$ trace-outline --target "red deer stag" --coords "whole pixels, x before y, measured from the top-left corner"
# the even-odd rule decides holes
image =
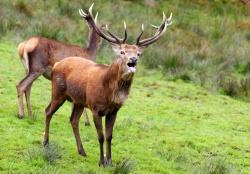
[[[79,119],[85,107],[89,108],[92,111],[94,123],[97,131],[100,149],[100,158],[99,165],[107,166],[111,164],[111,144],[113,128],[118,110],[120,109],[126,99],[127,99],[136,69],[137,61],[144,48],[158,40],[166,30],[171,23],[171,16],[167,19],[163,12],[163,19],[161,25],[157,29],[154,35],[149,38],[141,40],[144,28],[142,24],[142,31],[137,39],[137,43],[134,45],[126,44],[127,34],[126,29],[126,25],[124,22],[125,34],[124,39],[121,39],[113,34],[107,29],[108,34],[98,28],[96,22],[93,18],[92,12],[92,8],[90,8],[87,14],[80,10],[79,11],[83,18],[85,18],[88,22],[95,30],[97,34],[110,43],[117,57],[111,65],[98,64],[92,61],[78,57],[69,57],[57,63],[52,70],[52,98],[50,103],[46,109],[46,116],[44,140],[44,147],[49,143],[49,127],[52,116],[67,99],[73,103],[73,109],[71,115],[70,120],[76,141],[79,155],[86,156],[86,154],[81,141],[79,131]],[[105,116],[106,157],[104,159],[104,151],[103,149],[104,137],[102,125],[102,117]]]
[[[51,78],[51,67],[57,62],[67,57],[72,56],[77,56],[86,58],[95,61],[101,42],[101,38],[89,24],[89,36],[88,38],[89,44],[87,48],[83,48],[75,45],[70,45],[57,41],[46,38],[38,37],[33,37],[19,44],[18,48],[18,52],[26,72],[26,76],[18,83],[17,88],[18,99],[19,111],[19,117],[23,119],[24,113],[23,98],[23,94],[25,94],[28,111],[28,115],[31,116],[32,114],[30,103],[30,94],[32,83],[41,75],[50,80]],[[87,114],[85,113],[86,118],[85,123],[87,126],[89,123]],[[98,13],[95,17],[97,18]]]

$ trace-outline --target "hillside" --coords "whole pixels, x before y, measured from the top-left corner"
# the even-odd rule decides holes
[[[109,173],[113,173],[116,164],[124,159],[128,159],[127,163],[132,169],[132,173],[194,173],[203,173],[217,167],[220,170],[229,173],[250,173],[250,128],[249,124],[250,118],[250,104],[222,95],[211,94],[199,86],[179,81],[173,82],[169,81],[159,72],[146,70],[143,66],[139,67],[140,71],[135,78],[132,88],[131,96],[119,113],[114,131],[113,150],[114,164],[112,168],[103,169],[97,166],[99,149],[96,132],[92,122],[90,127],[84,127],[83,120],[81,122],[81,135],[88,157],[84,158],[77,154],[75,142],[69,121],[70,107],[69,103],[62,107],[56,114],[51,124],[51,131],[52,151],[43,151],[42,145],[44,125],[44,109],[50,100],[50,82],[42,78],[36,81],[32,93],[32,107],[36,114],[31,118],[27,117],[21,120],[17,118],[17,101],[15,85],[25,72],[16,54],[15,45],[8,43],[0,43],[0,50],[1,63],[0,68],[0,104],[0,145],[1,149],[0,158],[0,173]]]
[[[168,15],[173,12],[173,23],[159,41],[146,49],[140,60],[138,70],[132,88],[130,97],[118,114],[112,144],[113,166],[108,168],[98,167],[99,147],[96,132],[90,111],[91,127],[85,127],[82,118],[80,129],[81,136],[88,158],[83,158],[77,154],[75,139],[69,121],[71,109],[70,103],[65,103],[54,116],[51,123],[50,148],[45,150],[42,146],[44,127],[44,109],[48,104],[51,96],[51,83],[42,77],[35,81],[32,90],[31,99],[33,114],[32,119],[26,116],[23,120],[17,118],[18,108],[17,104],[16,85],[24,76],[24,70],[16,52],[17,44],[27,38],[37,35],[83,46],[88,45],[86,40],[88,29],[86,23],[79,17],[78,8],[87,9],[92,2],[76,0],[56,0],[52,1],[44,0],[0,0],[0,136],[0,173],[74,173],[78,174],[103,173],[124,173],[209,174],[250,174],[250,48],[250,7],[237,0],[122,0],[118,1],[110,0],[95,0],[94,13],[99,12],[99,24],[109,24],[111,31],[118,35],[122,35],[123,20],[127,21],[128,35],[128,42],[133,44],[140,31],[141,22],[145,24],[145,37],[151,36],[154,31],[150,26],[151,23],[157,25],[161,20],[162,10]],[[103,63],[110,63],[114,57],[111,47],[104,40],[97,61]]]

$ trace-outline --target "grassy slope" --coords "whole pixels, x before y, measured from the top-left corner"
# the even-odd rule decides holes
[[[243,173],[250,173],[250,129],[249,122],[250,104],[242,101],[238,101],[222,95],[214,95],[197,86],[179,81],[175,82],[168,82],[159,73],[144,70],[142,66],[140,71],[135,79],[129,99],[119,113],[114,132],[113,146],[113,159],[115,164],[122,159],[130,157],[135,162],[134,173],[191,173],[196,166],[201,162],[212,156],[218,156],[225,159]],[[43,138],[44,120],[44,109],[50,100],[50,82],[42,78],[36,81],[32,93],[32,107],[36,113],[37,119],[26,118],[20,121],[16,116],[17,112],[17,104],[15,84],[23,77],[24,72],[21,64],[16,55],[16,46],[0,42],[0,55],[1,59],[0,68],[0,141],[0,173],[31,173],[44,172],[53,173],[57,172],[62,173],[90,172],[111,173],[113,168],[104,169],[97,166],[99,151],[97,137],[93,124],[89,127],[84,127],[81,120],[81,135],[88,157],[84,158],[77,154],[75,140],[69,123],[70,103],[65,104],[56,114],[51,124],[51,142],[58,145],[61,158],[50,164],[36,151],[40,151]]]

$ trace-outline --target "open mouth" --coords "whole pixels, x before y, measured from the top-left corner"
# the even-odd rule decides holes
[[[130,62],[128,63],[127,64],[129,73],[130,72],[135,72],[136,70],[136,64],[138,64],[134,62]]]

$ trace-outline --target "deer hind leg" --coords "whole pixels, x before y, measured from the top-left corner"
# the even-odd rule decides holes
[[[42,73],[37,72],[35,73],[30,73],[25,76],[25,78],[20,81],[16,87],[17,89],[18,100],[19,114],[18,112],[19,118],[23,118],[24,114],[23,97],[24,92],[26,91],[28,87],[32,84],[34,80],[38,78]]]
[[[83,112],[84,116],[84,120],[85,126],[89,126],[90,124],[89,118],[87,112],[85,108]]]
[[[80,138],[79,127],[79,120],[84,109],[85,108],[81,105],[74,104],[73,107],[72,113],[70,119],[70,120],[74,134],[76,140],[78,151],[79,154],[83,156],[87,156],[84,149]]]
[[[64,98],[60,98],[58,99],[53,99],[47,107],[45,111],[46,115],[45,128],[44,136],[44,140],[43,144],[44,146],[48,145],[49,141],[49,128],[51,119],[53,115],[58,109],[65,101],[65,99]]]
[[[25,95],[27,107],[29,117],[33,116],[32,115],[32,111],[31,109],[30,98],[31,88],[33,83],[32,83],[26,88],[25,93]]]

